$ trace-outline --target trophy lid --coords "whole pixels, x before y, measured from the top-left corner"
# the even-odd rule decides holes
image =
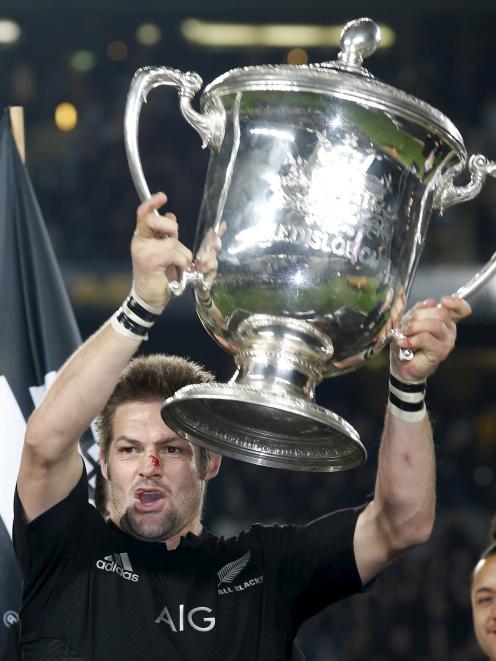
[[[347,23],[342,30],[340,39],[341,49],[337,60],[307,65],[260,65],[233,69],[221,75],[206,87],[202,99],[202,105],[208,104],[213,98],[240,92],[311,92],[325,94],[347,100],[407,119],[438,135],[452,146],[462,161],[466,161],[466,151],[460,132],[445,115],[429,104],[405,92],[378,80],[362,64],[364,59],[374,53],[380,44],[381,35],[379,26],[369,18],[360,18]]]

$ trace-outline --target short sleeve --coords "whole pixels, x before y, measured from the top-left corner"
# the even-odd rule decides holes
[[[273,529],[274,536],[269,535],[271,550],[277,564],[277,574],[282,589],[286,590],[294,605],[296,618],[301,622],[333,603],[347,597],[364,589],[356,564],[353,543],[357,519],[363,508],[335,511],[301,526],[284,526]]]
[[[25,582],[35,574],[40,574],[43,569],[55,565],[70,535],[75,521],[81,521],[83,513],[91,506],[88,501],[88,487],[86,470],[82,461],[82,474],[77,484],[69,494],[61,501],[29,523],[26,520],[22,503],[16,487],[14,498],[14,513],[13,536],[14,547]]]

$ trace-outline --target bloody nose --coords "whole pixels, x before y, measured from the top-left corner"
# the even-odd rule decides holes
[[[155,467],[158,467],[160,464],[159,458],[152,454],[149,456],[150,460]]]

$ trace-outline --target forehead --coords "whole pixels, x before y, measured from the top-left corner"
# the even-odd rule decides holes
[[[496,555],[492,555],[487,558],[480,560],[474,571],[472,590],[473,591],[483,588],[488,588],[496,591]]]
[[[180,440],[192,447],[196,457],[200,452],[200,448],[178,435],[163,422],[160,412],[163,405],[162,401],[153,402],[147,401],[135,401],[122,404],[116,407],[114,414],[111,444],[110,448],[120,436],[144,443],[151,442],[156,444],[176,440]]]
[[[176,434],[166,426],[162,419],[160,414],[163,402],[159,401],[154,402],[146,401],[134,401],[127,402],[116,407],[113,420],[113,436],[115,437],[121,434],[132,433],[159,433],[164,436],[175,436]]]

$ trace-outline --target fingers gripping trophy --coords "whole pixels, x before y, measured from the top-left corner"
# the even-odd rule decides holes
[[[431,213],[477,196],[488,174],[496,177],[496,164],[477,154],[468,160],[471,181],[465,186],[456,186],[453,179],[467,167],[467,154],[461,135],[449,119],[429,104],[375,79],[361,63],[379,47],[381,31],[371,19],[359,19],[344,26],[338,60],[310,65],[268,65],[233,69],[214,80],[201,95],[201,113],[193,109],[192,100],[203,84],[198,74],[163,67],[139,69],[130,86],[125,117],[125,140],[131,173],[141,200],[151,197],[140,163],[137,134],[141,107],[151,89],[165,84],[177,88],[182,115],[198,133],[211,154],[197,228],[194,269],[183,273],[180,281],[170,283],[171,293],[179,296],[190,283],[195,291],[197,313],[209,334],[234,357],[237,369],[230,382],[193,385],[183,388],[166,402],[161,413],[167,425],[180,435],[213,451],[260,465],[310,471],[334,471],[355,467],[366,459],[366,450],[350,423],[314,401],[314,389],[321,380],[357,368],[388,342],[402,340],[398,328],[426,237]],[[458,294],[465,298],[483,285],[496,270],[496,255]],[[400,359],[411,360],[412,351],[402,350]]]

